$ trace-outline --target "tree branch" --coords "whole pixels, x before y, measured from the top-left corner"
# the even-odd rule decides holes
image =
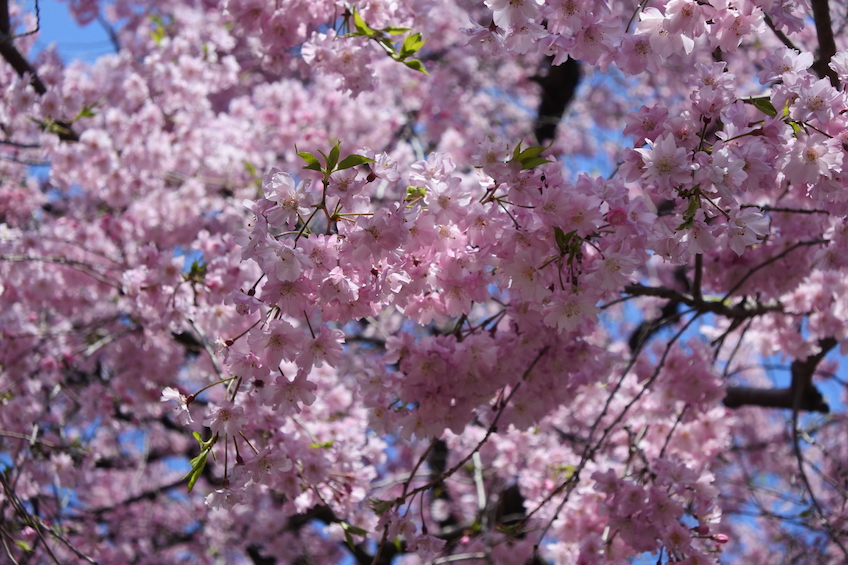
[[[11,24],[8,6],[8,0],[0,0],[0,54],[13,68],[21,78],[29,77],[30,82],[37,94],[44,95],[48,90],[32,66],[14,45],[13,41],[16,37],[11,34]],[[56,120],[55,124],[60,127],[59,138],[65,141],[79,141],[79,137],[69,124]]]
[[[836,47],[832,29],[832,24],[829,11],[829,5],[828,0],[812,0],[811,4],[815,23],[817,36],[819,44],[819,55],[817,60],[813,63],[812,67],[819,77],[823,78],[827,77],[835,88],[839,88],[839,81],[835,72],[828,66],[832,58],[836,52]]]
[[[756,302],[752,303],[744,300],[733,306],[728,306],[724,302],[699,300],[689,294],[682,293],[663,287],[647,287],[640,284],[632,284],[625,287],[624,292],[633,296],[651,296],[664,298],[684,304],[700,312],[717,314],[730,319],[739,320],[762,315],[771,312],[783,312],[783,306],[777,301],[765,303]]]
[[[791,409],[829,413],[829,407],[820,392],[812,382],[812,378],[818,365],[827,353],[836,346],[837,340],[829,337],[819,340],[820,351],[802,360],[795,359],[791,365],[791,372],[792,378],[790,387],[775,389],[766,389],[751,387],[728,387],[722,404],[729,408],[737,408],[743,406],[755,406]]]
[[[548,70],[546,75],[530,77],[539,84],[542,89],[534,133],[538,143],[543,144],[550,140],[555,139],[557,126],[574,96],[581,77],[580,63],[570,57],[560,65],[552,66],[553,57],[548,57],[545,61]]]

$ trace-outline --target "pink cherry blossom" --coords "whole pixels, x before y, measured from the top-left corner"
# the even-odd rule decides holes
[[[188,406],[191,401],[177,390],[171,387],[165,387],[162,392],[161,397],[161,402],[168,402],[175,401],[177,405],[173,408],[176,410],[178,420],[181,425],[188,425],[193,423]]]
[[[438,0],[153,2],[73,0],[67,6],[77,22],[100,20],[114,33],[114,51],[84,62],[49,41],[50,14],[25,2],[9,3],[0,79],[0,471],[5,559],[22,563],[449,563],[697,563],[846,562],[846,395],[841,366],[848,348],[848,196],[843,154],[848,144],[846,40],[839,32],[841,6],[831,1],[831,22],[807,3],[788,0],[628,3],[599,0]]]
[[[213,433],[225,436],[232,436],[237,434],[240,429],[246,422],[246,418],[243,407],[234,405],[228,401],[220,405],[213,407],[206,419],[204,419],[203,424],[211,429]]]
[[[822,175],[829,176],[832,170],[842,164],[841,144],[836,140],[826,138],[819,133],[797,138],[792,145],[791,151],[785,158],[784,174],[791,183],[801,185],[815,183]]]
[[[670,134],[665,134],[654,141],[650,140],[647,141],[649,148],[635,150],[641,154],[644,165],[644,172],[641,177],[648,182],[654,182],[662,190],[666,191],[674,186],[691,180],[691,172],[694,167],[689,163],[686,150],[677,146],[674,137]]]

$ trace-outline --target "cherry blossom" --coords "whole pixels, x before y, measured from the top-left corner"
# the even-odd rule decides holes
[[[841,354],[848,352],[845,90],[848,46],[821,11],[793,1],[624,3],[617,0],[363,1],[69,2],[77,22],[102,21],[113,33],[114,52],[89,63],[65,60],[54,47],[38,51],[40,16],[28,3],[1,2],[0,22],[8,32],[0,66],[0,494],[4,553],[14,562],[196,563],[689,563],[846,562],[845,393]]]

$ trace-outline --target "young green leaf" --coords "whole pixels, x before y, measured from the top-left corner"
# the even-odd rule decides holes
[[[676,231],[681,231],[685,229],[691,229],[694,225],[694,218],[700,206],[700,197],[696,195],[689,198],[689,205],[683,215],[684,222],[676,228]]]
[[[519,161],[523,161],[527,159],[538,157],[548,147],[540,146],[532,146],[522,151],[514,158]]]
[[[353,11],[354,25],[357,31],[356,35],[370,37],[374,37],[378,33],[369,26],[368,25],[356,10]]]
[[[324,442],[314,442],[309,445],[309,448],[314,449],[326,449],[330,448],[334,444],[334,440],[329,440]]]
[[[543,164],[552,162],[553,161],[540,157],[535,157],[522,160],[520,162],[522,166],[522,170],[531,169],[535,167]]]
[[[355,154],[347,156],[338,163],[336,170],[344,170],[359,165],[366,163],[374,163],[374,160],[364,156]]]
[[[329,158],[325,156],[326,162],[326,170],[331,171],[335,170],[335,167],[338,161],[340,154],[340,141],[338,141],[332,148],[329,154]]]
[[[389,501],[385,501],[380,499],[373,498],[369,498],[369,503],[370,501],[372,509],[376,514],[380,515],[388,511],[394,506],[395,502],[394,500]]]
[[[316,156],[310,153],[306,152],[298,152],[297,154],[308,164],[302,168],[305,169],[314,170],[320,172],[322,169],[319,161]]]
[[[210,449],[204,449],[198,456],[192,459],[190,463],[192,467],[188,474],[183,479],[189,479],[188,488],[188,492],[191,492],[195,484],[202,474],[206,464],[207,459]]]
[[[78,114],[71,120],[72,123],[77,121],[82,118],[91,117],[97,116],[91,107],[86,106],[80,110]]]
[[[411,186],[406,188],[406,193],[405,200],[413,200],[417,199],[422,198],[426,195],[426,187],[421,187]]]
[[[193,282],[202,283],[205,279],[207,271],[207,264],[201,261],[193,261],[190,268],[189,272],[183,274],[183,280]]]
[[[32,546],[25,540],[21,539],[19,540],[14,540],[14,544],[18,547],[24,551],[28,553],[33,551]]]
[[[422,38],[421,33],[417,32],[409,35],[405,38],[400,51],[399,56],[402,60],[412,55],[420,49],[426,42],[426,40]]]
[[[403,62],[406,66],[414,70],[422,73],[426,75],[429,75],[428,71],[427,71],[422,62],[416,59],[410,59]]]
[[[552,162],[550,160],[540,157],[541,153],[551,146],[532,146],[522,150],[520,141],[513,153],[512,161],[517,162],[521,165],[522,170],[530,169],[545,163]]]
[[[512,159],[513,160],[518,160],[519,156],[521,152],[521,144],[520,140],[518,144],[516,147],[513,152]]]
[[[361,528],[352,525],[346,522],[342,522],[341,525],[344,531],[348,531],[352,534],[362,536],[366,536],[368,532]]]
[[[771,117],[775,117],[777,115],[777,111],[772,104],[770,100],[766,97],[762,97],[760,98],[754,99],[754,106],[762,112]]]
[[[355,552],[355,546],[353,538],[348,530],[345,529],[344,532],[345,542],[349,549],[353,552]]]
[[[155,16],[151,18],[153,26],[153,30],[151,32],[151,37],[157,45],[158,47],[166,35],[161,17]]]
[[[575,234],[577,230],[573,230],[565,234],[560,227],[554,227],[555,240],[559,249],[560,253],[564,255],[569,253],[571,241]]]

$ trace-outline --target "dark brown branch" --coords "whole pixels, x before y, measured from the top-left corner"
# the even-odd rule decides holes
[[[737,408],[743,406],[755,406],[771,408],[779,408],[792,409],[794,396],[791,388],[767,389],[741,386],[739,387],[728,387],[722,404],[729,408]],[[828,413],[830,408],[814,386],[801,400],[800,410]]]
[[[114,27],[101,15],[98,15],[98,21],[104,30],[107,34],[114,48],[116,53],[119,53],[121,49],[120,41]]]
[[[751,303],[744,300],[733,306],[729,306],[722,302],[698,300],[691,295],[679,292],[663,287],[647,287],[640,284],[632,284],[625,287],[624,292],[633,296],[651,296],[664,298],[684,304],[700,312],[708,312],[720,315],[730,319],[746,319],[772,312],[783,312],[783,306],[778,302],[761,303],[757,302]]]
[[[742,204],[739,208],[756,208],[765,212],[781,212],[786,213],[809,214],[830,214],[829,211],[818,209],[805,209],[782,207],[777,207],[761,205],[747,204]]]
[[[815,494],[804,467],[804,461],[799,438],[799,426],[800,396],[807,390],[814,388],[812,384],[812,377],[816,367],[826,353],[836,345],[837,341],[833,338],[826,338],[819,341],[821,349],[819,353],[810,356],[802,362],[796,361],[792,363],[792,385],[794,392],[794,398],[792,420],[792,431],[793,449],[798,465],[798,472],[809,496],[810,501],[824,527],[831,539],[842,551],[844,558],[848,559],[848,549],[840,540],[842,532],[837,532],[818,500]]]
[[[28,74],[30,78],[30,82],[37,93],[41,95],[45,94],[47,89],[30,64],[12,43],[12,38],[4,34],[0,40],[0,54],[14,69],[21,78]]]
[[[48,90],[34,69],[13,43],[15,38],[12,34],[8,5],[8,0],[0,0],[0,56],[8,62],[21,78],[29,77],[30,82],[37,94],[44,95]],[[55,123],[59,130],[59,138],[66,141],[79,141],[79,137],[69,124],[57,120]]]
[[[839,89],[839,81],[835,72],[828,66],[832,58],[836,52],[836,47],[832,29],[832,24],[830,16],[828,0],[812,0],[811,4],[815,23],[817,36],[819,44],[819,52],[817,60],[813,63],[812,68],[820,78],[829,78],[832,86]]]
[[[834,348],[838,343],[835,338],[830,337],[819,340],[818,344],[820,348],[819,352],[809,356],[803,360],[794,360],[791,365],[791,387],[794,399],[802,403],[811,395],[821,396],[812,381],[817,366],[830,350]],[[826,408],[827,404],[822,400]]]
[[[834,338],[825,338],[819,341],[820,351],[802,360],[794,360],[791,365],[791,371],[792,379],[790,388],[766,389],[747,387],[728,387],[723,403],[727,408],[735,408],[743,406],[755,406],[802,410],[829,413],[829,406],[813,383],[812,378],[818,365],[827,353],[836,346],[837,342]]]
[[[34,69],[13,44],[14,36],[12,35],[11,24],[8,6],[8,0],[0,0],[0,54],[15,70],[21,78],[28,74],[32,85],[38,94],[42,95],[46,93],[46,87],[37,75]]]
[[[757,272],[762,269],[789,255],[793,251],[802,247],[816,245],[828,245],[830,241],[821,239],[822,240],[801,241],[794,244],[789,247],[782,252],[764,261],[751,269],[728,290],[723,299],[725,300],[736,292],[752,276]]]
[[[127,506],[145,500],[154,500],[162,494],[168,491],[179,487],[187,481],[183,477],[167,484],[159,485],[133,496],[120,501],[113,505],[90,509],[86,509],[86,513],[91,514],[99,518],[104,514],[120,510],[125,510]]]
[[[775,35],[784,45],[790,49],[798,51],[799,50],[788,37],[781,31],[776,28],[772,20],[767,13],[764,18],[766,25],[772,30]]]
[[[545,61],[545,65],[548,69],[544,76],[537,76],[530,78],[540,85],[542,90],[534,133],[538,142],[542,144],[550,140],[555,139],[557,126],[573,98],[581,77],[580,63],[570,57],[560,65],[552,66],[553,57],[548,57]]]

